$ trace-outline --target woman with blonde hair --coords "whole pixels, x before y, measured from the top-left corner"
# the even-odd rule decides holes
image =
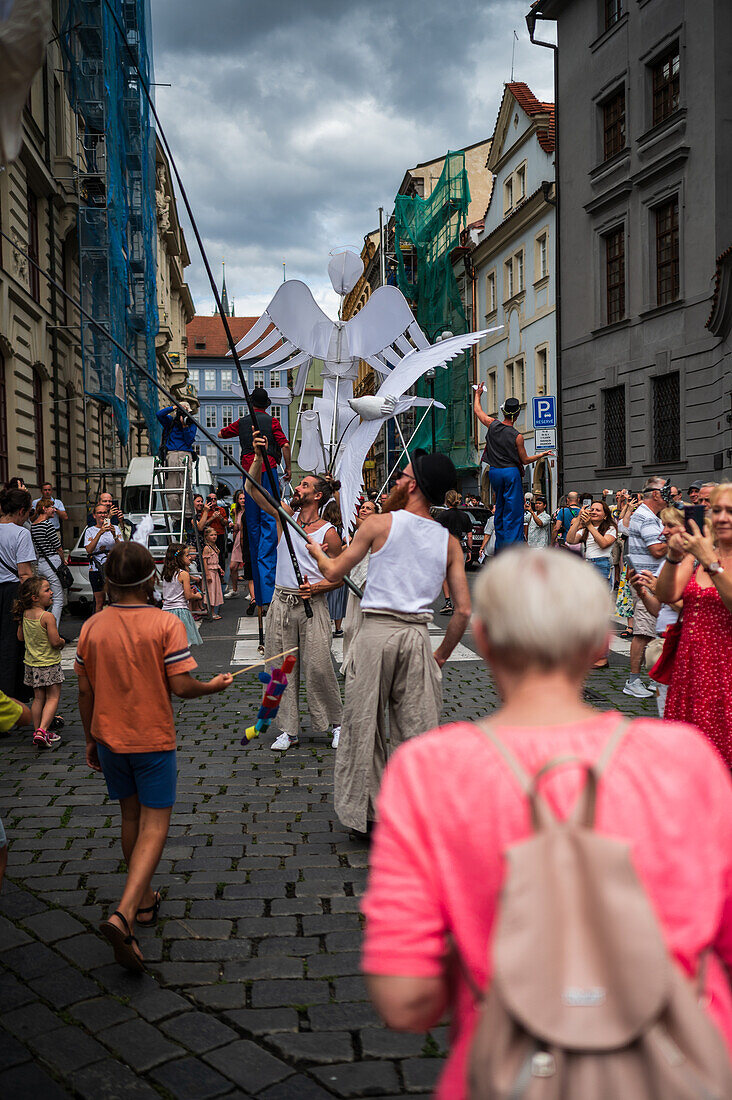
[[[420,1033],[435,1027],[448,1010],[452,1016],[450,1055],[435,1093],[438,1100],[462,1100],[468,1095],[467,1062],[479,1011],[476,991],[487,991],[491,982],[493,937],[506,875],[508,849],[532,835],[527,799],[513,768],[536,778],[543,799],[562,821],[570,814],[586,782],[584,763],[602,770],[597,793],[596,833],[626,842],[638,877],[652,905],[671,959],[689,977],[698,973],[701,958],[706,956],[705,1005],[730,1049],[732,1045],[732,1000],[725,967],[732,965],[732,787],[727,769],[703,736],[689,726],[644,717],[628,723],[618,712],[599,712],[584,702],[583,685],[592,663],[605,651],[610,631],[611,601],[606,580],[572,555],[528,548],[509,548],[481,572],[474,590],[474,635],[479,652],[491,670],[502,703],[479,722],[459,721],[409,740],[395,752],[386,770],[378,805],[379,820],[371,849],[369,886],[362,906],[366,916],[363,963],[372,1000],[389,1028]],[[548,762],[569,755],[575,763],[537,776]],[[544,913],[526,913],[542,935]]]
[[[683,604],[682,629],[674,664],[673,680],[669,688],[665,713],[667,718],[691,722],[703,731],[720,752],[728,767],[732,767],[732,481],[715,486],[710,495],[710,516],[703,533],[692,519],[689,523],[691,534],[682,527],[675,528],[668,539],[668,553],[656,585],[656,598],[670,604],[680,600]]]

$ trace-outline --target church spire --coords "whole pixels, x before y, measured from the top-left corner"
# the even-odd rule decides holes
[[[232,316],[234,311],[230,309],[225,278],[225,261],[222,260],[222,283],[221,300],[223,309],[223,313],[227,316]]]

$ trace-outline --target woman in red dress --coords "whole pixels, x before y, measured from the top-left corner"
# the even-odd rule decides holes
[[[666,704],[665,719],[690,723],[702,730],[719,751],[728,766],[732,767],[732,483],[723,483],[713,490],[710,501],[711,524],[707,523],[707,533],[703,535],[692,519],[693,535],[678,527],[668,539],[668,555],[657,580],[656,597],[663,602],[683,601],[682,630]]]

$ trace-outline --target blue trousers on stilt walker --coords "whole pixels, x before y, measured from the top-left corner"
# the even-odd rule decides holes
[[[272,599],[274,589],[277,557],[277,519],[262,509],[247,492],[245,500],[245,519],[251,557],[252,573],[256,605],[261,606],[268,605]],[[272,469],[274,480],[279,492],[278,470]],[[270,488],[268,476],[263,473],[262,482],[268,489]]]
[[[489,480],[496,499],[494,528],[495,532],[495,553],[508,544],[524,542],[523,524],[524,506],[522,479],[519,469],[515,467],[497,468],[491,467],[489,471]]]

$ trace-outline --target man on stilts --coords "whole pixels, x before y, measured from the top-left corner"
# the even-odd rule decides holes
[[[482,461],[489,464],[489,480],[495,496],[495,553],[508,544],[524,541],[523,519],[525,513],[522,480],[525,467],[540,459],[553,454],[549,449],[531,456],[527,455],[523,437],[514,426],[521,412],[521,405],[517,398],[509,396],[501,407],[502,421],[487,414],[481,408],[481,397],[486,387],[481,382],[475,390],[474,413],[478,420],[487,427],[485,448]]]
[[[470,599],[460,542],[430,517],[430,506],[443,502],[446,492],[457,484],[455,467],[447,456],[416,451],[387,499],[385,514],[370,516],[357,531],[348,548],[332,560],[312,538],[307,546],[324,577],[337,583],[371,550],[362,606],[363,621],[351,644],[344,668],[346,679],[346,700],[335,768],[335,808],[341,823],[363,834],[376,818],[375,803],[388,754],[385,711],[389,707],[389,733],[392,750],[402,741],[439,725],[442,702],[441,668],[463,635],[470,616]],[[431,607],[446,580],[455,611],[439,648],[432,653],[428,625],[432,618]]]
[[[326,579],[308,552],[308,544],[299,537],[291,540],[304,582],[298,585],[291,559],[276,511],[248,481],[245,487],[258,506],[272,518],[276,534],[276,568],[271,599],[265,625],[265,658],[298,646],[297,661],[290,675],[279,709],[279,720],[282,731],[270,747],[274,750],[286,750],[299,744],[299,687],[301,671],[305,681],[308,710],[313,733],[332,729],[333,746],[337,747],[342,713],[342,704],[331,653],[332,628],[325,592],[338,586]],[[291,504],[282,504],[323,553],[326,561],[340,553],[341,541],[333,525],[320,518],[320,511],[339,486],[330,478],[308,474],[293,492]],[[255,453],[249,472],[256,481],[261,482],[263,453],[268,453],[268,440],[264,434],[253,433]],[[307,617],[304,603],[307,599],[312,609],[312,618]]]
[[[250,551],[256,605],[264,611],[271,602],[275,583],[278,540],[281,533],[269,508],[261,506],[247,490],[245,505],[245,520]],[[266,413],[271,401],[267,392],[263,387],[255,387],[251,393],[251,401],[256,413],[258,429],[265,438],[267,457],[279,494],[279,483],[277,469],[280,460],[284,458],[285,470],[283,479],[289,481],[291,474],[290,446],[278,419]],[[219,438],[239,437],[241,450],[241,465],[250,473],[255,457],[254,452],[252,418],[247,415],[218,431]],[[271,488],[267,479],[264,487]]]

